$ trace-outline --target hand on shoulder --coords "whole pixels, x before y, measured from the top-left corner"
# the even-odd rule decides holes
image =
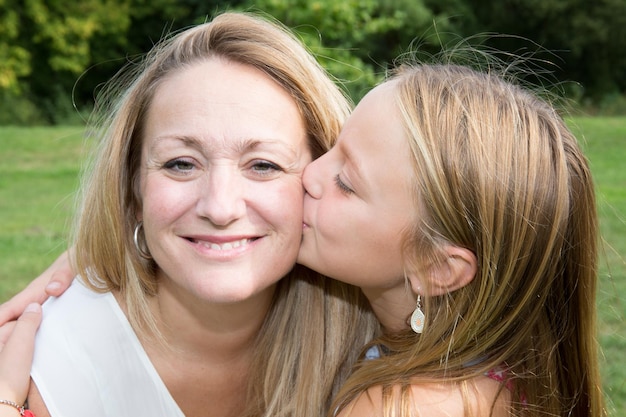
[[[29,303],[34,303],[43,304],[49,296],[59,296],[69,287],[75,275],[70,262],[70,258],[72,255],[72,249],[61,254],[49,267],[36,278],[24,289],[10,299],[0,305],[0,342],[5,342],[13,330],[14,322],[22,313]]]
[[[0,346],[0,401],[0,417],[19,415],[21,405],[25,402],[30,384],[30,372],[33,355],[35,334],[41,322],[42,317],[40,305],[34,303],[28,305],[17,322],[12,333],[4,345]]]

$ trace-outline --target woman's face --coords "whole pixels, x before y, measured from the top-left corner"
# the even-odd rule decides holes
[[[394,288],[399,285],[404,285],[404,276],[402,250],[404,231],[411,226],[415,211],[411,184],[414,177],[408,144],[398,110],[393,102],[394,84],[393,80],[375,88],[361,101],[346,123],[335,146],[326,154],[310,164],[304,173],[303,182],[305,187],[303,240],[298,258],[298,262],[331,277],[364,288]]]
[[[217,58],[211,58],[173,73],[157,88],[146,118],[142,147],[141,182],[142,209],[137,218],[143,220],[146,239],[151,254],[158,265],[161,279],[167,279],[204,300],[215,302],[234,302],[244,300],[268,288],[288,272],[295,262],[301,237],[303,191],[301,178],[304,168],[311,159],[303,120],[295,102],[283,88],[257,69]]]

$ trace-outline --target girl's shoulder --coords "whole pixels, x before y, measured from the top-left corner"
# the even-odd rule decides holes
[[[502,417],[509,416],[508,407],[510,400],[510,392],[506,389],[502,389],[501,383],[487,376],[478,376],[461,383],[431,382],[416,381],[410,385],[410,405],[412,413],[407,415],[422,415],[432,417],[464,417],[468,415],[490,415],[494,417]],[[339,413],[336,417],[375,417],[384,416],[383,390],[381,386],[373,386],[360,395]],[[400,385],[392,387],[391,394],[393,404],[393,399],[400,398],[401,390]],[[402,417],[402,413],[393,414]],[[489,414],[493,406],[493,414]],[[472,410],[465,410],[466,406]]]

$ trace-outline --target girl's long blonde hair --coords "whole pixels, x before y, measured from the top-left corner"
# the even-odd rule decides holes
[[[147,307],[147,299],[156,294],[155,264],[141,259],[133,243],[133,230],[137,224],[136,213],[140,210],[139,175],[142,134],[146,114],[156,89],[171,73],[191,64],[216,56],[259,69],[285,89],[297,103],[305,123],[313,157],[317,157],[331,147],[350,108],[348,100],[293,34],[276,22],[260,16],[241,13],[224,13],[207,23],[183,31],[155,46],[139,66],[128,66],[109,86],[104,97],[112,100],[99,102],[107,117],[99,122],[100,142],[82,189],[82,200],[75,233],[76,271],[90,278],[88,284],[97,291],[119,291],[126,305],[130,321],[136,331],[145,335],[157,334],[155,323]],[[363,303],[358,290],[325,278],[298,266],[278,284],[273,302],[257,341],[254,359],[248,378],[249,397],[246,401],[248,416],[323,416],[331,398],[346,375],[358,349],[370,338],[375,328],[373,316]]]
[[[378,341],[392,352],[378,360],[362,362],[339,395],[334,406],[341,408],[372,386],[383,386],[386,416],[410,415],[409,390],[392,391],[394,387],[436,380],[467,388],[470,379],[498,367],[504,367],[512,384],[511,415],[528,416],[596,417],[604,415],[597,357],[595,300],[598,228],[593,184],[588,164],[576,140],[554,108],[528,91],[498,76],[459,65],[406,65],[391,78],[396,81],[397,103],[411,148],[415,174],[414,185],[417,209],[415,226],[406,237],[406,256],[418,266],[437,261],[443,244],[452,244],[475,252],[479,268],[473,281],[461,289],[441,297],[422,298],[427,321],[421,336],[409,331],[387,335]],[[399,414],[389,411],[398,405],[405,410]],[[473,415],[470,402],[466,402],[466,415]],[[466,400],[471,390],[464,389]]]

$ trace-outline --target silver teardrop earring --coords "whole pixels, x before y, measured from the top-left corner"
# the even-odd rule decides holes
[[[139,241],[139,233],[143,226],[143,222],[139,221],[135,227],[133,237],[134,243],[137,250],[139,254],[143,259],[150,260],[152,259],[151,255],[149,252],[145,243],[142,245]]]
[[[424,328],[425,316],[421,308],[421,297],[418,293],[416,307],[410,318],[410,324],[413,331],[418,334],[421,334]]]

